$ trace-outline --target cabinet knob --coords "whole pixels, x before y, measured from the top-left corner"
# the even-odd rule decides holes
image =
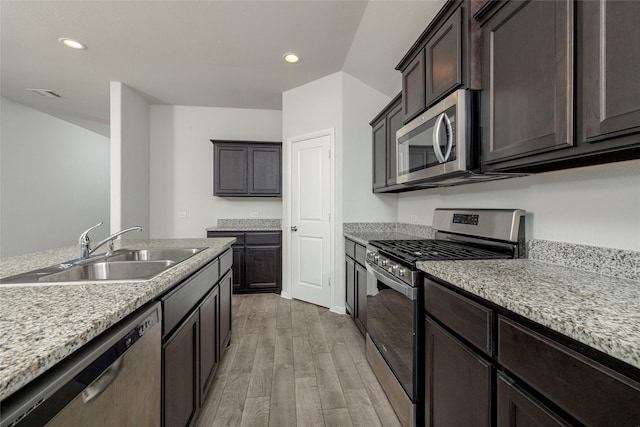
[[[291,231],[296,232],[298,230],[297,226],[291,226]]]

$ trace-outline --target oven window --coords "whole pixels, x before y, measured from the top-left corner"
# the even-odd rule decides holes
[[[388,287],[377,280],[377,290],[368,294],[367,299],[367,331],[380,352],[410,398],[414,400],[413,385],[414,339],[413,319],[414,315],[414,302],[398,292]]]
[[[403,175],[428,168],[442,163],[436,155],[434,148],[434,133],[437,122],[441,115],[439,115],[434,118],[427,121],[415,129],[399,138],[397,142],[398,150],[398,175]],[[450,136],[452,143],[451,151],[445,161],[452,161],[456,159],[456,107],[454,106],[444,111],[447,117],[451,127],[450,131],[443,122],[440,126],[437,141],[441,153],[445,156],[448,149],[448,139]]]

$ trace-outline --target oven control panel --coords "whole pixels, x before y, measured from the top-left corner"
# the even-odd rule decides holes
[[[378,253],[373,250],[367,249],[367,263],[378,271],[382,271],[387,274],[395,277],[412,286],[418,286],[419,272],[397,263]]]
[[[473,225],[477,226],[479,221],[479,216],[481,215],[475,214],[468,214],[455,213],[453,216],[452,223],[457,224]]]

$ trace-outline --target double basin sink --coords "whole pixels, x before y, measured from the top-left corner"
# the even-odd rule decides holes
[[[82,260],[76,260],[5,278],[0,280],[0,284],[39,283],[92,281],[147,280],[200,252],[206,248],[172,248],[168,249],[121,249],[109,255],[102,255]]]

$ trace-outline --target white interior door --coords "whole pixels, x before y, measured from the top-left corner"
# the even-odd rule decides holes
[[[330,156],[331,134],[322,134],[304,139],[293,139],[291,146],[291,262],[292,297],[330,308],[331,298],[330,282],[331,238],[330,228],[331,198],[331,161]]]

